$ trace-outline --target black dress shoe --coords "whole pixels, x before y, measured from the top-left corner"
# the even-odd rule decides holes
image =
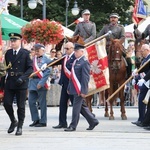
[[[46,123],[39,123],[34,126],[35,127],[46,127],[47,126]]]
[[[56,125],[58,126],[53,126],[54,130],[55,129],[67,128],[67,125]]]
[[[150,126],[146,126],[148,127],[144,127],[144,129],[149,130],[150,130]]]
[[[33,123],[29,125],[31,127],[36,126],[34,125],[39,124],[39,119],[38,121],[34,121]]]
[[[16,132],[15,135],[18,135],[16,136],[21,135],[22,135],[22,128],[20,127],[18,127]]]
[[[64,131],[68,131],[69,132],[77,130],[76,129],[72,127],[67,127],[69,128],[64,129]]]
[[[130,122],[135,125],[136,125],[142,122],[140,121],[134,121],[136,122]]]
[[[96,126],[100,123],[98,122],[97,122],[94,124],[89,126],[86,130],[93,130],[95,127]]]
[[[17,128],[18,122],[16,121],[14,122],[12,122],[8,130],[8,133],[12,133],[14,130],[16,126]]]
[[[136,125],[140,127],[148,127],[150,125],[142,123],[137,123]]]

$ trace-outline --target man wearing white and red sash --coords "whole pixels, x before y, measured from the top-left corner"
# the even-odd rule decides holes
[[[67,42],[64,47],[66,55],[62,61],[61,60],[62,67],[59,83],[62,87],[60,99],[59,112],[59,124],[57,126],[53,126],[54,129],[66,128],[67,126],[67,114],[68,102],[69,98],[72,103],[73,101],[73,96],[68,94],[67,91],[67,89],[68,85],[71,72],[72,65],[75,59],[74,50],[74,44],[71,42]]]
[[[73,64],[72,66],[71,75],[69,82],[68,89],[68,93],[74,96],[73,104],[72,119],[70,126],[63,131],[75,131],[79,120],[80,113],[84,116],[89,124],[89,127],[86,129],[88,130],[92,130],[96,127],[95,126],[99,124],[98,120],[96,119],[90,111],[86,104],[85,100],[85,96],[88,92],[88,85],[90,77],[90,65],[84,55],[84,46],[83,46],[79,44],[75,44],[75,53],[76,59]]]
[[[48,81],[50,74],[51,69],[48,67],[43,71],[41,71],[37,74],[31,78],[30,77],[29,84],[29,89],[28,87],[29,93],[29,105],[31,116],[33,123],[28,126],[32,127],[46,127],[47,125],[47,109],[46,98],[47,90],[50,85],[50,81]],[[40,69],[43,64],[48,63],[51,61],[48,57],[44,55],[45,51],[45,47],[41,44],[35,44],[34,46],[35,52],[35,56],[33,59],[33,67],[34,71],[36,71]],[[38,110],[37,106],[37,100],[38,100],[40,108],[41,113],[40,116]]]

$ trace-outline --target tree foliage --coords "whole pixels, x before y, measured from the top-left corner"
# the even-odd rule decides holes
[[[80,11],[79,15],[75,16],[74,17],[71,13],[71,8],[73,8],[74,4],[74,0],[69,0],[68,15],[68,24],[72,23],[75,20],[81,16],[81,12],[85,9],[89,9],[91,12],[91,21],[95,22],[97,27],[97,31],[99,31],[102,27],[104,24],[108,23],[109,19],[109,14],[113,12],[117,12],[120,16],[120,23],[124,25],[127,24],[131,23],[131,13],[127,13],[127,11],[132,4],[133,7],[134,0],[87,0],[77,0]],[[46,0],[46,15],[47,19],[58,21],[64,25],[65,25],[66,5],[66,0]],[[42,19],[42,5],[38,4],[36,9],[32,10],[28,8],[28,4],[27,1],[24,0],[23,11],[23,15],[25,20],[30,21],[34,19]],[[20,0],[18,0],[18,5],[16,6],[10,5],[9,8],[9,13],[18,17],[20,17],[21,16],[20,11]],[[75,26],[73,26],[70,28],[74,30]]]

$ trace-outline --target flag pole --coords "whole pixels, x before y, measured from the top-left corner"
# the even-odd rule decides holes
[[[72,23],[67,26],[67,28],[75,24],[75,22]]]
[[[55,64],[64,58],[66,55],[64,55],[64,56],[56,60],[51,62],[51,63],[48,64],[46,68],[51,66]],[[31,78],[35,75],[41,71],[43,70],[40,70],[42,69],[38,70],[37,71],[32,73],[29,77],[30,78]]]
[[[107,37],[109,35],[113,33],[110,31],[107,32],[107,33],[93,40],[88,43],[87,43],[83,46],[87,47],[93,44],[98,41],[102,40],[102,39]]]
[[[130,76],[117,90],[110,96],[109,97],[106,101],[108,102],[111,98],[112,98],[125,86],[133,77],[134,76]],[[150,61],[149,59],[148,61],[141,66],[136,72],[137,73],[147,65]]]

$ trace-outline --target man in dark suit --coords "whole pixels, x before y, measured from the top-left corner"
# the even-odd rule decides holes
[[[76,59],[73,64],[72,66],[71,73],[71,77],[69,81],[68,89],[68,93],[74,96],[73,104],[72,119],[72,120],[68,128],[67,128],[63,131],[75,131],[79,120],[80,113],[84,116],[89,124],[89,128],[88,126],[87,130],[92,130],[96,127],[95,126],[99,124],[98,120],[95,118],[87,106],[85,100],[85,96],[88,92],[88,84],[90,77],[90,65],[84,55],[84,46],[77,44],[75,44],[75,53]]]
[[[4,92],[5,90],[4,97],[4,107],[11,121],[11,124],[8,130],[8,133],[12,133],[14,130],[16,126],[17,128],[16,135],[22,135],[22,127],[24,122],[25,114],[25,103],[28,84],[28,79],[29,75],[33,72],[32,64],[32,60],[30,59],[30,55],[29,51],[23,48],[21,48],[21,40],[22,36],[20,34],[14,33],[10,33],[9,35],[12,49],[7,50],[5,57],[6,65],[10,67],[7,70],[5,87]],[[13,106],[12,108],[13,101],[15,94],[16,96],[18,110],[17,108],[18,122],[16,119],[14,113]]]
[[[150,77],[149,78],[150,74],[150,71],[149,73],[150,67],[149,65],[146,65],[145,67],[138,72],[138,76],[134,77],[137,79],[138,79],[138,83],[137,84],[139,87],[140,91],[138,99],[138,106],[139,116],[137,121],[136,122],[132,122],[132,124],[136,124],[136,125],[140,126],[141,124],[144,120],[146,108],[146,104],[143,103],[143,101],[147,93],[149,86],[148,88],[149,84],[148,86],[149,82],[148,84],[149,81],[148,81]],[[143,44],[145,45],[142,45],[141,49],[141,53],[144,58],[141,64],[142,65],[149,60],[150,60],[150,48],[148,44]]]
[[[57,126],[53,126],[54,129],[66,128],[67,126],[67,114],[68,102],[69,98],[72,103],[73,101],[73,95],[69,95],[67,92],[67,89],[69,81],[72,65],[75,59],[74,50],[74,44],[71,42],[67,42],[64,47],[66,55],[62,61],[61,62],[62,65],[61,74],[60,78],[59,83],[62,87],[60,99],[59,112],[59,124]]]

